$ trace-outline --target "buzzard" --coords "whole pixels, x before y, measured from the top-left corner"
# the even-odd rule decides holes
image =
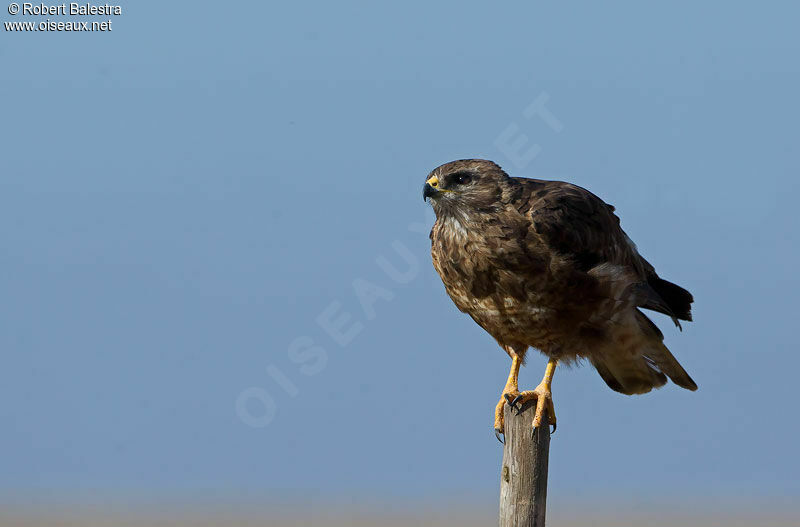
[[[437,217],[430,234],[433,264],[454,304],[490,334],[511,358],[511,371],[495,410],[494,427],[498,440],[503,432],[503,406],[506,402],[516,410],[529,401],[537,402],[533,428],[540,426],[545,415],[555,431],[556,421],[550,386],[557,363],[590,362],[611,389],[624,394],[642,394],[666,384],[668,376],[676,385],[694,391],[698,387],[663,343],[663,334],[640,308],[666,314],[680,328],[680,320],[690,321],[693,297],[687,290],[659,277],[652,265],[639,254],[635,245],[622,229],[613,207],[582,187],[563,182],[510,177],[496,164],[488,160],[470,159],[445,163],[428,174],[422,196],[431,203]],[[537,349],[549,358],[543,380],[533,391],[518,391],[518,374],[529,346]]]

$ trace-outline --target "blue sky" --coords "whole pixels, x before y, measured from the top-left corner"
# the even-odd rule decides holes
[[[448,300],[430,262],[427,232],[432,220],[419,190],[427,172],[444,161],[467,157],[493,158],[513,175],[567,180],[588,188],[616,206],[626,231],[661,274],[695,293],[695,320],[680,333],[658,317],[668,345],[701,387],[695,394],[671,386],[634,399],[616,394],[588,367],[557,371],[553,389],[560,425],[551,450],[551,495],[582,498],[797,497],[796,375],[800,364],[796,345],[798,138],[800,75],[797,4],[615,2],[599,4],[408,2],[391,6],[352,2],[302,4],[162,2],[125,3],[110,33],[1,33],[0,76],[4,125],[0,133],[0,343],[5,361],[0,373],[1,497],[74,500],[100,492],[112,496],[303,496],[349,500],[496,495],[501,449],[491,430],[492,412],[510,366],[501,348]],[[338,337],[318,321],[322,313],[348,314],[349,338]],[[559,131],[524,110],[541,96],[562,127]],[[507,133],[539,153],[521,164],[500,139]],[[520,378],[524,387],[538,384],[545,360],[532,354]],[[377,297],[366,310],[358,295],[368,286]]]

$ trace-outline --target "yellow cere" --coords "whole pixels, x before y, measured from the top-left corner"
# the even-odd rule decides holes
[[[453,190],[440,188],[440,184],[438,176],[433,176],[427,180],[426,183],[438,191],[443,192],[453,192]]]

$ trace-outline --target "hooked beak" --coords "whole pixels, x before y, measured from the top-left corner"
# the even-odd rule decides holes
[[[423,199],[426,200],[433,197],[437,195],[438,191],[428,183],[427,182],[424,184],[423,191]]]
[[[428,179],[424,185],[423,190],[423,199],[426,200],[429,198],[433,198],[439,195],[442,190],[438,187],[440,187],[440,183],[437,176],[433,176]]]

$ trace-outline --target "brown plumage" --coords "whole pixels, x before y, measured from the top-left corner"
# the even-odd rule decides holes
[[[513,397],[537,399],[539,423],[547,405],[551,423],[555,424],[548,376],[534,392],[517,392],[516,373],[528,347],[535,347],[550,358],[554,370],[556,361],[588,359],[611,389],[626,394],[641,394],[666,384],[667,376],[678,385],[693,391],[698,387],[664,345],[662,333],[639,308],[665,313],[679,326],[679,320],[691,320],[691,293],[659,277],[621,228],[613,207],[583,188],[563,182],[510,177],[492,161],[472,159],[446,163],[429,173],[423,192],[430,200],[437,218],[431,232],[433,263],[455,305],[482,326],[512,356],[512,371],[503,394],[510,403]],[[502,432],[502,397],[494,427]]]

